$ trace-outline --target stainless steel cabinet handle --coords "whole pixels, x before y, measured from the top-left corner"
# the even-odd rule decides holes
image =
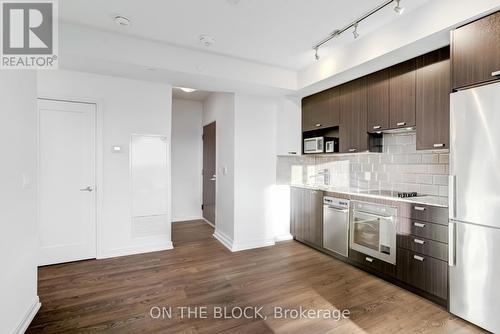
[[[209,180],[214,181],[216,180],[216,175],[213,175],[211,179]]]
[[[375,126],[373,126],[373,129],[376,130],[381,129],[381,126],[379,125]]]
[[[494,71],[496,72],[492,72],[492,76],[499,76],[500,75],[500,71]]]
[[[350,151],[348,152],[356,152],[356,149],[352,148],[348,150]]]
[[[316,127],[320,127],[323,125],[320,123],[315,124]]]
[[[425,207],[415,206],[414,205],[414,210],[419,211],[424,211],[427,209]]]
[[[419,245],[424,245],[425,243],[425,241],[423,240],[418,239],[414,239],[414,243],[421,244]]]
[[[419,223],[415,222],[412,224],[416,227],[423,228],[425,228],[426,225],[422,223]]]
[[[426,258],[416,255],[415,255],[412,257],[416,260],[423,262],[425,259]]]
[[[367,257],[364,259],[368,262],[372,263],[373,262],[373,258]]]
[[[348,209],[340,209],[332,206],[328,206],[328,209],[331,210],[338,212],[345,213],[349,212],[348,211]]]
[[[397,126],[405,126],[406,124],[406,122],[399,122],[398,121]]]
[[[80,191],[92,192],[93,191],[93,187],[92,186],[88,186],[85,188],[80,189]]]
[[[436,143],[438,144],[434,144],[433,147],[436,148],[441,148],[445,146],[445,144],[441,143]]]

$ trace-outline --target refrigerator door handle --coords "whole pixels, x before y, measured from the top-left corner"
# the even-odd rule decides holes
[[[454,267],[456,264],[456,222],[455,222],[451,220],[449,221],[448,230],[448,261],[449,267]]]
[[[450,175],[449,178],[449,218],[451,219],[455,219],[456,217],[456,176],[454,175]]]

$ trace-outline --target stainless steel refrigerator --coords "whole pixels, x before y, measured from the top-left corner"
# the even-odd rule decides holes
[[[500,83],[497,83],[461,91],[451,94],[451,124],[449,202],[450,215],[449,246],[450,312],[494,333],[500,333]]]

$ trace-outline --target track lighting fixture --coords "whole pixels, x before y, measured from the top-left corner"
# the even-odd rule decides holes
[[[404,7],[400,6],[400,4],[401,0],[395,0],[396,2],[396,7],[394,9],[395,12],[400,15],[404,12]]]
[[[393,8],[395,12],[400,15],[404,12],[404,7],[400,5],[402,0],[386,0],[378,6],[369,11],[351,23],[340,29],[335,30],[322,40],[316,44],[312,48],[315,52],[315,59],[319,61],[318,49],[325,44],[336,37],[342,34],[348,30],[354,27],[353,35],[356,40],[360,35],[357,30],[359,22],[360,23],[369,17],[380,11],[391,4],[396,3],[396,7]]]
[[[315,58],[317,61],[320,60],[320,57],[318,53],[318,48],[314,48],[315,52]]]
[[[359,37],[359,34],[357,30],[358,28],[358,24],[357,22],[354,26],[353,36],[355,40],[356,39]]]

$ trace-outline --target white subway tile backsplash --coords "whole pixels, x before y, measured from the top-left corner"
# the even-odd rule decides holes
[[[422,154],[422,163],[427,164],[435,164],[439,163],[439,155],[437,154]]]
[[[330,173],[330,185],[342,187],[353,187],[363,189],[378,189],[402,191],[414,191],[424,194],[439,196],[448,196],[448,190],[449,152],[445,150],[435,151],[416,151],[416,136],[414,132],[410,134],[384,134],[384,142],[383,153],[351,154],[318,157],[314,156],[284,157],[279,157],[277,167],[277,180],[280,184],[288,182],[298,182],[302,175],[303,182],[314,183],[321,182],[322,178],[311,178],[311,175],[323,169],[327,169]]]
[[[434,175],[433,178],[433,184],[445,186],[449,185],[448,184],[448,176],[446,175]]]
[[[448,197],[448,186],[439,186],[439,196],[446,197]]]
[[[435,185],[421,185],[420,192],[423,194],[435,196],[439,196],[439,186]]]
[[[439,163],[442,164],[449,164],[449,154],[440,154],[439,157]]]

